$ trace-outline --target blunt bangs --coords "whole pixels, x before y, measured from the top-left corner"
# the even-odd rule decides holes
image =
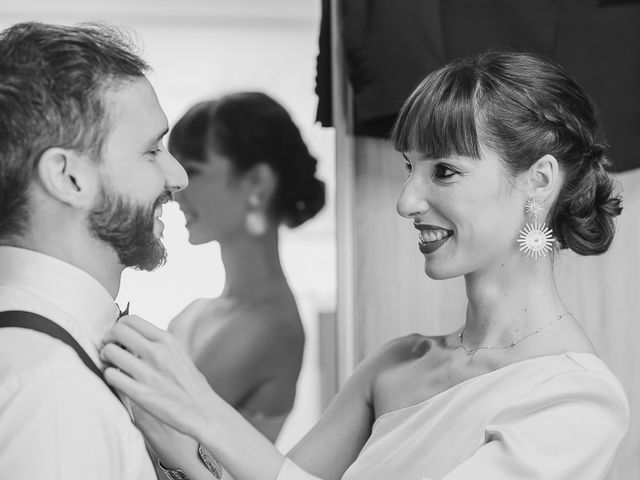
[[[429,158],[442,158],[453,155],[481,158],[476,124],[477,114],[476,110],[477,104],[476,93],[478,81],[477,74],[473,67],[461,62],[448,65],[428,75],[410,96],[400,110],[393,129],[391,138],[395,149],[401,152],[418,152]]]

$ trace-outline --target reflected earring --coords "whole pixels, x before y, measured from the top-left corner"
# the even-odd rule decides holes
[[[534,220],[530,223],[526,223],[524,228],[519,231],[520,235],[517,240],[520,246],[520,251],[524,252],[530,258],[538,259],[545,256],[550,252],[555,241],[552,234],[552,230],[546,226],[546,223],[539,224],[538,217],[542,216],[544,209],[543,205],[539,203],[532,197],[525,203],[525,213]]]
[[[259,198],[255,195],[251,195],[249,198],[249,205],[252,209],[246,214],[245,221],[245,228],[251,236],[258,237],[262,236],[266,233],[267,227],[267,223],[265,215],[257,209],[259,205]]]
[[[246,228],[250,235],[257,237],[261,236],[265,234],[267,229],[266,220],[264,215],[256,211],[252,211],[247,213],[245,220],[245,224]]]

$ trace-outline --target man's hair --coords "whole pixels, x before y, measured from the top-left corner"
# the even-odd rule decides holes
[[[149,67],[134,51],[128,37],[114,28],[97,24],[86,24],[75,26],[63,26],[29,22],[17,24],[0,33],[0,242],[20,235],[26,226],[28,217],[27,189],[39,158],[47,149],[55,147],[71,149],[98,160],[110,125],[104,102],[104,92],[109,88],[132,79],[143,77]]]

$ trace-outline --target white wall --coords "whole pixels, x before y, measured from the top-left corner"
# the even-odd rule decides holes
[[[314,88],[318,30],[320,19],[320,0],[197,0],[165,1],[137,0],[84,1],[64,0],[5,0],[0,5],[0,28],[22,21],[40,21],[65,24],[87,21],[107,21],[130,29],[153,71],[150,76],[171,125],[195,102],[225,93],[240,90],[262,90],[276,98],[289,110],[319,162],[319,176],[327,183],[329,201],[323,212],[314,219],[296,230],[282,230],[281,250],[284,269],[298,299],[308,340],[295,409],[284,430],[278,444],[284,451],[315,422],[320,410],[316,317],[318,312],[335,310],[335,260],[333,187],[334,167],[333,131],[314,125],[316,102]],[[170,257],[165,267],[153,273],[127,271],[124,275],[118,303],[131,302],[131,310],[164,328],[173,316],[195,298],[217,296],[222,290],[224,275],[216,243],[195,247],[188,244],[183,217],[176,204],[164,207],[165,240]]]

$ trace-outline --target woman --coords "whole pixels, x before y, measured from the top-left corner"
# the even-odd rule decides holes
[[[293,404],[303,354],[304,334],[295,300],[282,269],[278,249],[278,228],[282,223],[294,228],[314,216],[324,205],[324,184],[315,177],[317,161],[309,152],[297,128],[284,108],[269,96],[255,92],[241,92],[195,105],[176,124],[169,137],[169,149],[187,171],[190,179],[190,188],[175,195],[185,213],[190,242],[194,245],[218,240],[226,275],[224,290],[220,298],[196,300],[171,322],[169,329],[181,343],[213,389],[227,402],[232,405],[271,441],[275,441]]]
[[[397,204],[398,212],[414,224],[427,275],[438,280],[464,275],[469,304],[462,328],[438,338],[412,335],[391,342],[361,363],[317,424],[284,459],[240,419],[205,384],[168,335],[140,319],[130,318],[110,331],[107,338],[131,349],[139,358],[111,343],[103,351],[103,357],[123,370],[107,369],[107,381],[131,397],[159,421],[193,437],[216,457],[238,479],[432,479],[602,479],[628,427],[628,401],[618,381],[597,356],[592,345],[559,296],[553,274],[553,252],[564,247],[586,256],[606,252],[614,236],[613,218],[621,212],[620,199],[613,193],[591,101],[561,67],[531,54],[494,52],[456,61],[430,74],[408,99],[398,117],[393,136],[395,147],[402,153],[409,174]],[[185,455],[167,453],[177,468]],[[154,356],[173,359],[167,367],[160,367]]]

